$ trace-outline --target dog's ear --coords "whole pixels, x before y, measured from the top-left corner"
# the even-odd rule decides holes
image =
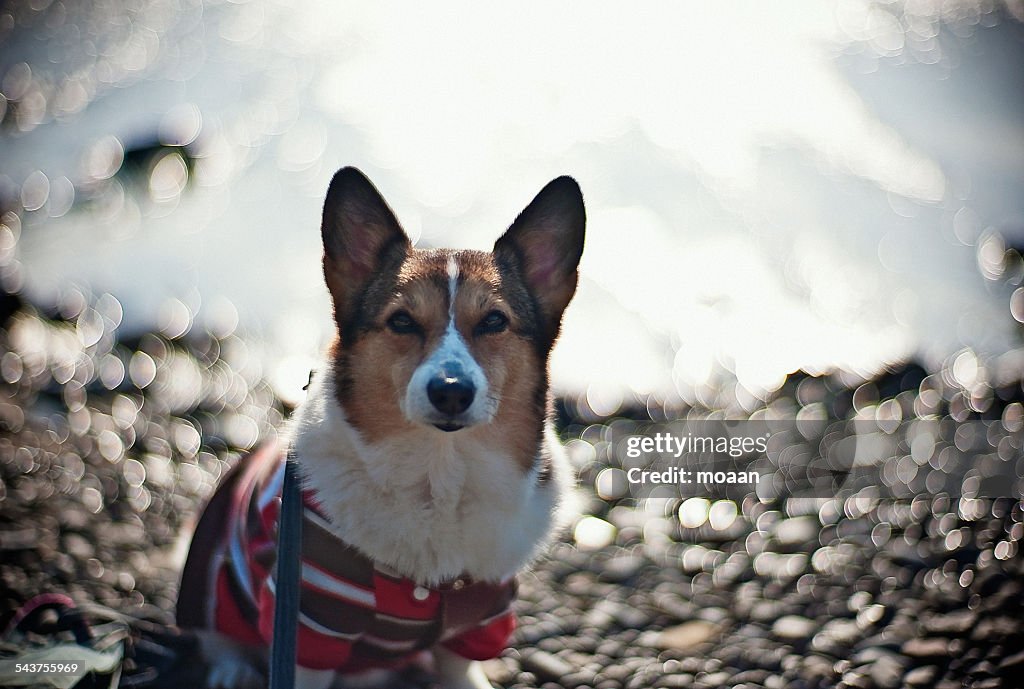
[[[585,228],[585,210],[582,194],[576,180],[564,175],[547,184],[494,245],[494,254],[500,266],[514,265],[541,311],[541,316],[552,340],[557,334],[562,313],[574,294],[578,279],[577,267],[583,251]]]
[[[325,278],[333,299],[339,320],[370,277],[384,266],[401,261],[411,249],[411,244],[392,211],[372,183],[357,168],[345,167],[335,174],[330,184],[323,211],[322,232]]]

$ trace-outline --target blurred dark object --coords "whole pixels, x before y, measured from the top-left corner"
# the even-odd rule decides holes
[[[37,595],[19,609],[0,639],[0,683],[44,689],[72,686],[76,689],[116,689],[120,677],[128,628],[119,621],[92,619],[76,607],[73,600],[61,594],[50,593]],[[17,666],[21,665],[50,664],[75,667],[74,671],[20,672]],[[67,684],[77,678],[73,685]]]
[[[5,291],[0,291],[0,328],[5,327],[11,316],[23,307],[23,302],[21,298],[18,294],[12,294]]]
[[[904,392],[917,392],[923,380],[927,377],[928,373],[922,365],[917,362],[908,362],[888,367],[881,373],[875,376],[872,381],[878,392],[879,398],[883,400],[893,398]]]
[[[160,611],[142,609],[133,616],[92,604],[77,606],[72,599],[63,594],[51,593],[35,596],[17,611],[0,643],[0,658],[5,661],[4,671],[12,663],[47,663],[66,664],[74,662],[86,667],[73,674],[82,678],[73,685],[75,689],[172,689],[203,686],[206,670],[194,635],[168,625]],[[18,682],[18,686],[63,687],[66,679],[56,675],[41,674],[36,684],[23,685],[20,677],[7,679]]]
[[[141,140],[125,145],[123,159],[116,175],[128,182],[144,185],[148,185],[151,177],[158,164],[167,156],[177,156],[184,164],[190,180],[194,171],[196,159],[192,154],[189,146],[185,146],[166,143],[157,138],[146,140]]]

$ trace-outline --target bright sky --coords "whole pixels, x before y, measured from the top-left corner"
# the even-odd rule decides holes
[[[797,367],[866,370],[921,350],[944,356],[969,339],[947,309],[973,309],[997,351],[1011,337],[998,309],[977,306],[986,297],[971,249],[936,232],[926,219],[948,204],[948,182],[938,164],[875,118],[840,73],[834,60],[843,42],[861,38],[882,55],[903,49],[903,31],[865,2],[590,3],[338,3],[326,0],[294,6],[251,0],[211,14],[209,38],[226,57],[208,64],[176,97],[203,112],[204,146],[220,155],[166,216],[143,223],[148,229],[84,268],[71,260],[80,248],[72,240],[35,258],[39,266],[102,284],[112,275],[137,275],[147,255],[168,265],[167,290],[226,296],[237,303],[244,320],[262,321],[281,385],[299,384],[330,327],[317,259],[319,207],[330,176],[340,165],[356,164],[369,174],[421,244],[487,248],[545,182],[561,173],[576,176],[586,195],[589,219],[581,288],[568,316],[554,364],[555,382],[564,388],[691,394],[719,366],[727,366],[749,387],[772,386]],[[926,274],[892,262],[920,252],[936,269]],[[880,226],[868,201],[890,210],[892,225]],[[140,295],[135,311],[156,313]]]

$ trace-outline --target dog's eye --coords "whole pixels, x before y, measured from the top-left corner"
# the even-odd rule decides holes
[[[387,320],[387,325],[393,332],[401,334],[406,334],[418,332],[419,326],[411,316],[406,311],[398,311]]]
[[[480,322],[477,327],[477,332],[483,334],[499,333],[505,330],[508,325],[508,318],[502,313],[498,311],[492,311],[485,316]]]

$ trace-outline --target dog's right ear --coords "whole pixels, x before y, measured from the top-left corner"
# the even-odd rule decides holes
[[[335,174],[330,184],[323,211],[322,230],[325,280],[331,293],[339,321],[372,275],[386,265],[402,260],[413,247],[392,211],[372,183],[355,167],[345,167]]]

